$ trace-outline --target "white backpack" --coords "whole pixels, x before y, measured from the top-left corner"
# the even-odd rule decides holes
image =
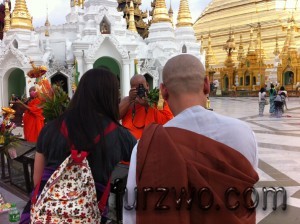
[[[37,198],[40,182],[36,187],[33,195],[30,216],[31,224],[38,224],[49,223],[53,224],[64,223],[85,223],[100,224],[101,214],[105,209],[110,190],[110,181],[109,181],[99,202],[97,202],[97,197],[95,184],[87,158],[88,153],[84,151],[78,152],[72,143],[71,148],[71,155],[56,169],[47,182],[39,197]],[[115,123],[112,122],[104,131],[104,135],[105,135],[112,131],[117,127]],[[61,133],[68,139],[68,134],[65,122],[62,122]],[[99,134],[94,141],[96,143],[101,139]]]

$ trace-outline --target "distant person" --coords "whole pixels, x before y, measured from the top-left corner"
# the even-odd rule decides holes
[[[273,84],[271,84],[270,88],[269,93],[270,107],[269,112],[271,115],[274,114],[275,110],[274,100],[277,94],[277,93]]]
[[[274,100],[274,106],[275,110],[274,115],[278,118],[282,117],[284,104],[285,96],[283,95],[285,95],[283,92],[279,94],[280,93],[278,93]]]
[[[97,201],[101,198],[110,180],[111,175],[114,168],[120,161],[129,161],[132,149],[136,143],[135,139],[128,130],[122,127],[119,123],[119,111],[118,104],[119,84],[115,75],[108,71],[103,69],[90,69],[83,75],[66,111],[58,118],[47,123],[41,132],[37,144],[37,151],[35,155],[34,173],[33,177],[35,187],[41,181],[40,191],[42,191],[49,178],[54,172],[71,153],[71,149],[75,149],[81,152],[84,151],[88,152],[87,158],[96,185]],[[25,208],[22,217],[21,224],[29,223],[30,202]],[[73,204],[72,207],[80,212],[80,206],[92,206],[90,205],[81,205]],[[101,218],[101,223],[106,223],[107,217],[105,212]],[[52,217],[58,214],[51,210]],[[50,211],[41,211],[43,216]],[[48,223],[55,223],[51,219]],[[79,222],[83,224],[89,222]],[[68,223],[71,221],[65,222],[58,223]]]
[[[288,110],[286,100],[287,102],[288,96],[287,91],[286,91],[284,86],[281,86],[279,92],[278,90],[278,94],[283,95],[284,95],[284,99],[283,104],[285,106],[286,110]]]
[[[16,103],[20,104],[25,110],[23,117],[23,123],[24,137],[26,141],[33,142],[37,142],[38,137],[44,125],[44,121],[43,110],[41,106],[41,102],[37,95],[37,92],[35,87],[34,86],[29,89],[29,98],[24,104],[21,100],[17,99]]]
[[[236,97],[237,95],[237,87],[234,83],[232,87],[233,91],[233,96]]]
[[[190,223],[213,224],[226,223],[255,224],[255,210],[251,211],[242,206],[235,210],[226,209],[225,191],[234,186],[240,193],[249,187],[253,187],[258,180],[258,175],[256,171],[258,164],[257,143],[253,132],[247,124],[234,118],[226,117],[205,109],[206,96],[209,92],[209,81],[205,74],[205,70],[199,59],[191,55],[184,54],[172,58],[164,65],[161,88],[162,96],[168,103],[175,117],[163,126],[154,124],[145,129],[141,139],[133,151],[131,158],[127,185],[128,193],[128,205],[132,205],[134,201],[134,186],[139,193],[138,200],[139,208],[130,210],[123,209],[124,213],[124,223],[152,224],[159,223],[186,224]],[[211,194],[214,198],[213,208],[203,211],[199,206],[199,196],[206,202],[202,207],[210,203],[207,197]],[[229,199],[229,205],[234,205],[238,201],[243,201],[243,194],[238,195],[234,193],[234,197]],[[188,209],[188,195],[193,195],[194,200],[189,202],[192,206]],[[176,201],[184,190],[182,203]],[[251,195],[245,199],[247,204],[251,206]],[[157,204],[162,195],[166,195],[161,204]],[[215,205],[220,205],[220,210],[215,210]]]
[[[142,75],[136,75],[131,78],[130,82],[131,88],[129,92],[129,96],[126,97],[121,100],[119,108],[120,108],[120,117],[122,120],[122,125],[128,129],[136,139],[140,139],[140,138],[145,127],[152,123],[164,124],[168,121],[173,118],[172,112],[170,110],[168,105],[165,101],[163,107],[161,110],[157,108],[157,105],[152,106],[154,107],[149,106],[147,95],[149,90],[149,86],[144,76]]]
[[[263,116],[264,110],[266,103],[266,92],[265,88],[262,87],[259,92],[259,116]]]

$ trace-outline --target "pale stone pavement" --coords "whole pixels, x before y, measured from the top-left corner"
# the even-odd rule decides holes
[[[270,117],[268,112],[269,105],[266,106],[263,118],[258,116],[258,103],[256,98],[211,97],[211,106],[214,110],[214,112],[240,119],[248,123],[255,132],[259,149],[259,168],[258,172],[261,180],[256,184],[256,189],[260,194],[259,204],[257,208],[257,224],[296,224],[300,223],[300,98],[290,98],[288,102],[288,110],[284,113],[282,118],[278,118]],[[282,203],[281,193],[278,194],[278,207],[274,212],[272,209],[272,198],[268,196],[268,206],[265,212],[262,208],[262,187],[284,187],[287,192],[287,209],[283,211],[280,206]],[[22,208],[24,201],[11,194],[4,189],[0,187],[0,193],[4,193],[7,200],[13,201],[17,201]],[[6,223],[5,216],[0,215],[0,224]]]

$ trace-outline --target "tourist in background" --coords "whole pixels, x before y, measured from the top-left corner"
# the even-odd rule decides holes
[[[272,83],[270,87],[269,94],[270,106],[269,113],[271,113],[271,115],[274,114],[275,110],[274,100],[277,94],[276,90],[275,89],[273,84]]]
[[[259,116],[263,116],[264,110],[266,103],[266,91],[264,87],[262,87],[259,92]]]
[[[288,110],[286,100],[287,102],[287,98],[288,96],[287,91],[286,91],[284,86],[281,86],[279,92],[278,90],[278,94],[279,94],[284,96],[283,103],[284,107],[285,105],[286,110]]]

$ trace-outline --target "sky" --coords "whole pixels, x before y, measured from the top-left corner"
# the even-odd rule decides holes
[[[47,5],[48,7],[49,21],[51,25],[57,25],[62,24],[66,22],[65,17],[70,11],[70,0],[26,0],[28,9],[30,13],[33,18],[33,23],[34,27],[44,26],[44,25],[46,19]],[[193,22],[198,18],[203,10],[204,10],[211,0],[189,0],[189,4],[192,16]],[[180,0],[166,0],[167,9],[170,5],[170,1],[172,1],[172,9],[173,7],[175,22],[177,18],[177,13],[179,8],[179,4]],[[142,9],[147,10],[151,9],[151,0],[142,0]],[[11,0],[12,4],[12,10],[15,4],[15,0]]]

